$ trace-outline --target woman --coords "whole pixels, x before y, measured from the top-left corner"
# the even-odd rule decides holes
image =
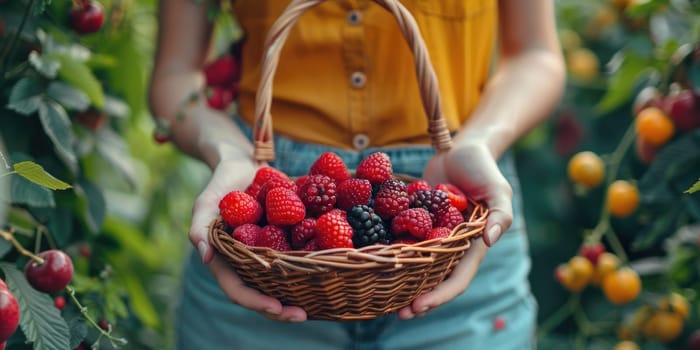
[[[194,203],[190,237],[199,254],[193,254],[185,270],[183,295],[179,312],[177,346],[181,349],[346,349],[456,349],[532,349],[537,310],[528,285],[529,261],[516,174],[509,149],[521,136],[546,119],[562,92],[564,77],[563,62],[556,37],[553,2],[545,0],[406,0],[401,3],[413,13],[425,41],[440,84],[443,112],[454,137],[453,147],[447,152],[436,153],[427,142],[426,123],[415,78],[413,58],[391,14],[370,0],[326,1],[304,13],[285,43],[274,84],[272,110],[276,139],[276,167],[294,177],[303,174],[320,154],[329,150],[340,154],[351,169],[367,154],[381,150],[391,157],[395,171],[425,178],[431,183],[450,182],[489,206],[490,212],[483,240],[477,240],[448,279],[395,314],[369,321],[343,323],[306,320],[305,311],[247,288],[207,243],[207,226],[218,214],[218,201],[230,190],[246,188],[257,168],[251,157],[250,131],[265,36],[288,2],[275,0],[234,0],[233,11],[246,34],[240,90],[240,116],[229,118],[207,108],[204,102],[182,106],[188,95],[204,86],[202,70],[213,30],[207,19],[207,4],[191,0],[161,1],[159,41],[150,97],[153,114],[170,125],[170,138],[182,151],[204,161],[213,170],[212,179]]]

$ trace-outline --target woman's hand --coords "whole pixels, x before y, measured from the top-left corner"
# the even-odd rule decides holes
[[[431,159],[426,167],[423,178],[432,185],[445,182],[454,184],[472,199],[486,204],[489,209],[489,213],[483,239],[473,241],[472,246],[466,253],[448,278],[429,292],[418,297],[412,304],[401,309],[398,314],[401,319],[410,319],[423,314],[453,299],[466,290],[475,275],[482,260],[486,254],[488,247],[493,245],[504,231],[509,228],[513,221],[512,204],[512,190],[510,185],[501,173],[493,156],[485,144],[481,143],[463,143],[445,152],[439,152]]]
[[[292,322],[301,322],[306,320],[306,312],[299,307],[283,306],[279,300],[262,294],[256,290],[247,287],[226,261],[216,254],[208,240],[208,230],[211,223],[219,214],[218,203],[227,193],[233,190],[243,190],[252,180],[258,167],[250,160],[233,159],[235,160],[224,160],[217,165],[210,181],[204,190],[198,197],[193,207],[193,215],[189,236],[192,243],[198,250],[204,263],[209,265],[211,271],[223,291],[232,302],[244,307],[258,312],[271,319]]]

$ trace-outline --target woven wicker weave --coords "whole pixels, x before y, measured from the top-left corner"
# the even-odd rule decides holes
[[[296,251],[280,252],[261,247],[249,247],[232,238],[230,229],[219,218],[210,225],[210,242],[247,284],[265,294],[279,299],[283,304],[298,306],[306,310],[308,319],[339,320],[355,320],[372,319],[395,311],[409,304],[419,295],[429,290],[445,279],[471,245],[471,240],[482,235],[489,210],[478,203],[471,203],[475,208],[468,220],[454,228],[449,237],[412,244],[375,245],[358,249],[338,249],[309,252]],[[272,84],[282,47],[293,26],[305,11],[326,0],[293,0],[271,28],[268,34],[260,84],[257,93],[254,133],[254,157],[260,164],[274,159],[271,110]],[[434,148],[439,152],[451,148],[451,137],[441,113],[440,98],[436,76],[429,59],[426,47],[414,19],[407,9],[396,0],[373,0],[393,14],[414,56],[418,81],[425,111],[429,121],[428,131]]]

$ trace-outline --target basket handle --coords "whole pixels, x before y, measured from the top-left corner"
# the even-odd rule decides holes
[[[268,33],[265,44],[265,54],[262,69],[261,78],[256,97],[256,105],[254,125],[254,158],[259,164],[275,159],[272,121],[270,110],[272,99],[272,86],[274,77],[279,61],[280,52],[292,28],[304,12],[327,0],[293,0],[273,25]],[[408,10],[397,0],[372,0],[393,14],[405,39],[412,50],[421,97],[428,121],[428,131],[433,147],[438,150],[445,150],[450,148],[452,144],[451,136],[442,114],[439,88],[435,72],[431,64],[427,49],[414,18]]]

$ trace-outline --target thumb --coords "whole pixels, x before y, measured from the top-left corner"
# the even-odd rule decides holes
[[[490,247],[497,242],[503,232],[511,226],[513,220],[512,197],[512,190],[509,184],[506,183],[507,188],[500,191],[486,201],[489,209],[489,214],[483,237],[484,242]]]
[[[194,202],[192,213],[193,213],[191,226],[189,232],[189,237],[191,242],[198,251],[203,263],[207,264],[213,259],[213,251],[209,243],[208,237],[210,224],[218,217],[218,207],[215,202],[205,196],[201,196]]]

